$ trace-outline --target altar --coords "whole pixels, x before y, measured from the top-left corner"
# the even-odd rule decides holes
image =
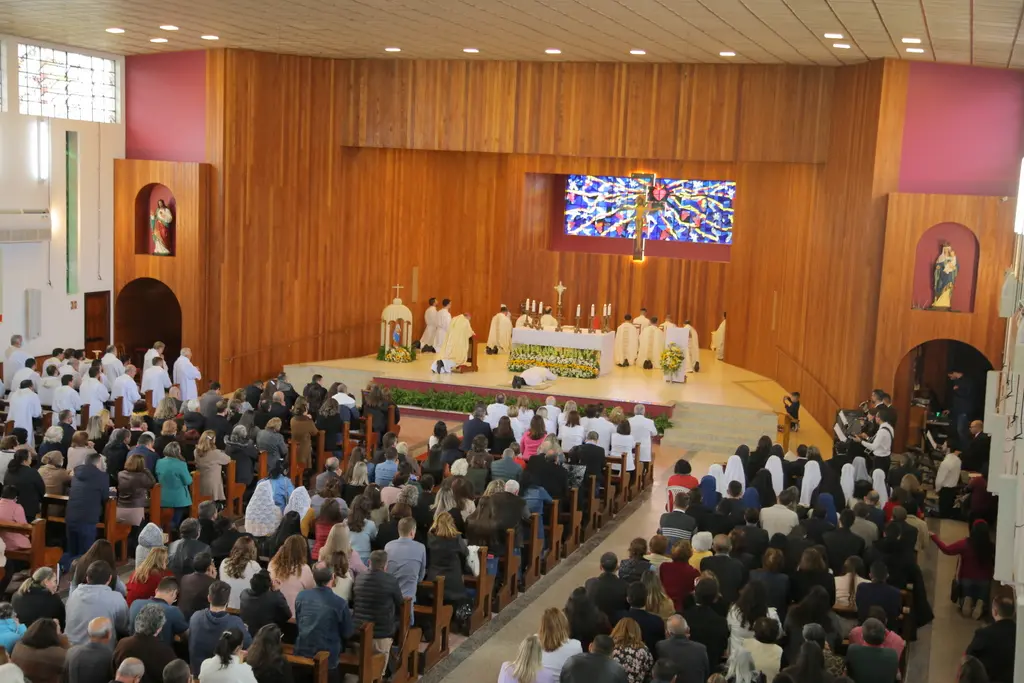
[[[574,333],[571,327],[566,327],[570,331],[541,330],[526,328],[515,328],[512,332],[512,345],[508,362],[508,370],[518,373],[535,366],[547,367],[557,376],[590,379],[611,373],[614,366],[614,333],[583,330],[578,334]]]

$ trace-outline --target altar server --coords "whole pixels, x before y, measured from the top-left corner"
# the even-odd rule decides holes
[[[684,322],[683,327],[688,330],[688,339],[687,372],[699,372],[699,347],[697,331],[693,328],[689,319]]]
[[[148,391],[152,391],[152,402],[153,406],[157,406],[171,387],[171,381],[168,373],[166,369],[166,361],[160,356],[155,356],[152,365],[144,370],[142,379],[141,390],[144,395]]]
[[[81,397],[78,391],[74,389],[73,385],[74,377],[70,375],[62,375],[60,379],[62,386],[55,391],[51,406],[52,411],[57,414],[65,410],[68,410],[77,415],[81,407],[82,403]],[[75,422],[77,425],[77,417]]]
[[[12,392],[9,399],[8,414],[8,420],[14,421],[14,428],[21,428],[26,430],[28,434],[27,446],[34,447],[34,441],[33,418],[39,418],[42,414],[41,403],[38,396],[33,389],[31,380],[27,379],[22,381],[18,389]]]
[[[432,350],[440,353],[444,346],[445,342],[452,320],[452,316],[450,310],[451,300],[446,298],[442,302],[442,306],[441,310],[437,312],[435,334],[431,346]]]
[[[626,314],[623,322],[616,330],[614,346],[614,361],[617,366],[625,367],[634,364],[637,356],[639,340],[639,334],[630,314]]]
[[[122,398],[122,416],[129,417],[132,415],[134,404],[141,399],[140,393],[135,381],[137,370],[133,365],[128,365],[125,369],[125,373],[117,378],[113,381],[111,395],[112,399]]]
[[[642,329],[639,336],[639,350],[636,363],[647,369],[650,362],[650,368],[660,368],[660,359],[665,343],[665,334],[658,325],[658,319],[655,317],[651,319],[651,324]]]
[[[438,312],[436,308],[436,297],[430,297],[424,316],[425,328],[420,340],[420,350],[426,352],[435,352],[435,342],[437,331],[437,322]]]
[[[492,318],[486,347],[487,354],[506,354],[510,351],[512,334],[512,325],[508,308],[504,305],[502,305],[499,312]]]
[[[514,327],[517,328],[526,328],[529,321],[529,316],[527,315],[525,305],[521,305],[521,315],[516,319]]]
[[[640,445],[640,463],[650,463],[652,454],[652,438],[657,435],[657,428],[653,420],[645,416],[645,405],[637,404],[634,408],[634,415],[628,420],[631,427],[631,433],[635,442]],[[648,464],[643,464],[643,475],[647,475]],[[652,322],[652,328],[656,323]]]
[[[198,399],[198,393],[196,384],[196,380],[201,379],[202,376],[199,370],[191,361],[192,353],[190,348],[186,347],[181,349],[180,355],[173,367],[174,382],[179,385],[181,393],[181,399],[183,402],[194,399]]]

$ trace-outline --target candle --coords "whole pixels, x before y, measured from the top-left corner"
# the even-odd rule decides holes
[[[536,300],[532,300],[531,303],[531,313],[535,313],[536,311]]]
[[[595,304],[592,303],[591,308],[590,316],[592,319],[595,315]]]
[[[580,317],[581,313],[581,305],[579,304],[577,304],[576,315],[577,318]]]
[[[542,301],[538,304],[538,310],[542,315],[544,312],[544,305]]]

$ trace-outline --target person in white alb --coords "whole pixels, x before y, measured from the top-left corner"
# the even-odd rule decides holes
[[[631,483],[635,473],[636,465],[634,456],[635,450],[635,441],[631,433],[631,427],[629,421],[621,421],[611,436],[610,447],[607,452],[609,456],[619,456],[623,458],[627,472],[631,473],[630,478]],[[614,473],[619,473],[620,466],[612,463],[611,468]]]
[[[152,365],[144,370],[142,378],[141,392],[144,396],[147,391],[152,391],[152,405],[157,406],[163,398],[172,385],[169,375],[166,368],[166,363],[162,356],[154,356]]]
[[[508,407],[506,404],[506,398],[504,394],[497,394],[494,398],[494,402],[490,404],[486,407],[486,414],[485,421],[491,426],[492,430],[497,428],[500,418],[508,415]]]
[[[640,445],[640,455],[639,459],[642,464],[642,476],[646,478],[652,457],[652,439],[657,431],[654,421],[645,415],[645,405],[637,404],[634,408],[634,416],[628,419],[631,426],[631,433],[635,442]]]
[[[122,398],[122,415],[125,417],[131,417],[135,402],[141,399],[140,393],[135,381],[137,371],[134,365],[126,366],[124,374],[114,380],[111,395],[112,399]]]
[[[66,355],[64,350],[59,348],[54,348],[52,354],[52,356],[44,361],[40,371],[43,376],[47,375],[48,370],[51,366],[59,368],[67,356]]]
[[[78,391],[72,386],[74,377],[70,375],[64,375],[60,377],[61,386],[54,393],[51,407],[53,412],[58,414],[66,409],[77,415],[82,405],[82,400]],[[77,425],[77,417],[75,422]]]
[[[13,392],[19,388],[13,384],[14,375],[17,371],[25,367],[25,362],[30,356],[22,350],[23,338],[21,335],[12,335],[10,339],[11,346],[6,349],[5,354],[5,359],[3,363],[3,384]]]
[[[89,367],[88,376],[83,380],[79,389],[82,405],[89,405],[89,417],[97,415],[103,410],[104,404],[110,397],[109,392],[102,381],[102,375],[100,365],[93,364]]]
[[[556,404],[556,399],[552,396],[548,396],[545,400],[545,407],[546,405],[548,419],[555,421],[557,427],[562,410]]]
[[[42,380],[38,393],[41,402],[43,406],[48,408],[52,405],[55,392],[61,385],[61,379],[59,375],[57,366],[51,365],[45,371],[46,376]]]
[[[544,367],[536,366],[523,371],[520,375],[527,386],[535,387],[545,385],[549,382],[552,382],[558,378],[552,371]],[[522,410],[520,417],[522,419]]]
[[[934,483],[934,487],[938,493],[939,507],[939,517],[949,519],[955,517],[954,505],[956,497],[962,486],[961,477],[962,462],[958,452],[951,451],[946,453],[938,468]]]
[[[153,359],[157,357],[163,357],[163,353],[166,345],[163,342],[157,341],[153,345],[145,354],[142,367],[143,369],[143,376],[145,376],[145,371],[151,368]]]
[[[69,358],[58,368],[59,376],[62,378],[69,375],[72,379],[71,385],[76,390],[79,388],[81,380],[80,367],[80,362],[74,358]]]
[[[102,357],[101,362],[103,373],[103,381],[108,390],[112,390],[114,380],[118,377],[124,374],[125,370],[123,363],[116,357],[116,348],[112,345],[106,348],[105,355]]]
[[[196,380],[201,379],[202,376],[199,370],[191,361],[192,353],[190,348],[186,347],[181,349],[180,356],[175,362],[173,370],[174,379],[174,383],[180,387],[182,401],[186,401],[194,399],[198,399],[198,392],[196,384]]]
[[[491,354],[507,354],[511,349],[512,324],[507,306],[502,305],[498,313],[493,316],[490,326],[486,346],[486,353]]]
[[[24,366],[15,372],[12,382],[12,391],[21,387],[24,380],[31,380],[34,391],[38,392],[41,386],[42,379],[39,374],[35,369],[36,361],[34,357],[29,357],[25,362]]]
[[[18,389],[12,392],[9,398],[8,419],[14,422],[14,427],[25,429],[28,434],[27,446],[31,447],[35,445],[34,441],[33,418],[39,418],[42,414],[41,404],[37,395],[33,389],[31,380],[24,380]]]
[[[893,412],[891,408],[882,406],[878,408],[875,418],[879,426],[873,438],[867,441],[865,433],[852,438],[861,443],[866,450],[873,455],[873,469],[879,469],[886,473],[889,471],[893,438],[893,430],[891,423]]]
[[[641,308],[640,313],[637,317],[633,319],[633,323],[637,328],[639,332],[651,324],[651,322],[647,315],[647,308]]]
[[[586,421],[584,428],[586,432],[595,431],[599,434],[599,440],[598,444],[604,449],[606,453],[610,453],[613,434],[616,428],[614,424],[606,418],[603,412],[603,408],[596,406],[588,406],[586,410]]]
[[[420,339],[420,350],[424,352],[434,352],[436,334],[437,330],[437,320],[438,312],[436,306],[436,297],[430,297],[427,308],[424,314],[425,329]]]
[[[450,310],[451,300],[446,298],[442,300],[442,309],[436,313],[435,334],[430,347],[435,351],[440,352],[444,347],[445,342],[452,320],[452,316]]]

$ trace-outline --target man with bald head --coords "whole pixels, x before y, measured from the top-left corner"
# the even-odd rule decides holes
[[[689,627],[684,617],[676,613],[666,621],[666,639],[657,643],[655,650],[655,656],[658,661],[665,660],[671,661],[677,669],[676,683],[704,683],[709,677],[711,673],[706,647],[700,643],[690,640],[689,635]]]
[[[88,642],[70,648],[66,657],[66,670],[68,683],[107,683],[115,676],[112,664],[112,646],[111,642],[113,626],[108,617],[98,617],[91,620],[87,626]]]
[[[325,471],[316,476],[315,487],[315,492],[323,491],[329,483],[341,481],[338,471],[340,466],[340,462],[338,458],[334,457],[329,457],[325,463]]]
[[[989,435],[984,433],[984,426],[982,420],[976,420],[970,423],[969,430],[970,438],[963,451],[962,460],[963,469],[988,475],[989,460],[991,443]]]
[[[118,668],[114,679],[115,683],[139,683],[143,680],[145,673],[145,668],[142,661],[134,657],[130,657],[123,660]]]

